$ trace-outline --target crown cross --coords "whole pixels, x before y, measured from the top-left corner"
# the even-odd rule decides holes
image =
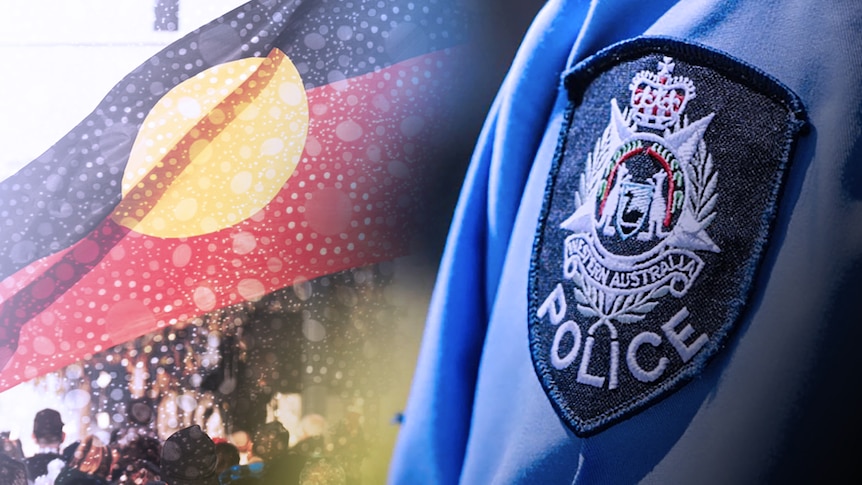
[[[633,116],[638,126],[655,129],[664,129],[676,124],[688,101],[695,97],[695,88],[693,83],[688,77],[672,75],[675,65],[672,58],[665,56],[658,64],[658,72],[644,70],[637,73],[633,78],[629,88],[632,92],[630,104],[633,110]]]

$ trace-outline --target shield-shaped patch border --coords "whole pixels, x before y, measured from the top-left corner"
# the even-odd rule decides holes
[[[528,286],[528,322],[531,355],[536,373],[555,411],[578,436],[590,436],[639,412],[669,395],[696,375],[727,341],[729,335],[743,315],[751,296],[753,283],[764,256],[768,239],[774,225],[778,202],[797,137],[804,132],[807,122],[802,103],[792,91],[762,71],[709,47],[666,37],[643,37],[609,47],[574,67],[563,76],[569,100],[557,148],[546,186],[543,206],[538,222],[531,260]],[[572,389],[575,378],[560,379],[560,366],[571,362],[549,362],[549,348],[559,353],[559,338],[551,345],[548,328],[571,328],[578,323],[565,321],[560,316],[556,322],[548,322],[549,305],[556,290],[548,290],[554,285],[540,280],[549,274],[543,255],[555,186],[565,158],[573,126],[574,115],[581,105],[587,88],[602,74],[623,63],[655,55],[660,55],[705,68],[748,91],[767,98],[786,111],[786,121],[775,143],[783,148],[775,154],[773,180],[765,184],[764,204],[755,234],[748,243],[749,251],[741,260],[744,272],[735,282],[735,297],[725,302],[726,312],[716,322],[704,347],[676,369],[671,377],[612,406],[604,412],[585,417],[580,415],[574,400],[584,398]],[[598,130],[594,127],[579,135],[595,140]],[[578,330],[579,344],[587,339],[585,329]],[[575,301],[570,301],[570,306],[575,308]],[[707,286],[711,282],[697,282]]]

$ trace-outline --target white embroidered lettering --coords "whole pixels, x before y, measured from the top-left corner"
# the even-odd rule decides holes
[[[668,260],[663,260],[659,263],[660,267],[660,274],[663,276],[671,272],[671,266],[668,262]]]
[[[550,312],[550,319],[552,324],[557,325],[564,319],[567,308],[564,291],[562,285],[558,283],[537,311],[537,316],[541,319]]]
[[[697,262],[692,260],[686,263],[682,270],[683,271],[688,274],[695,274],[698,270],[697,266]]]
[[[592,354],[592,350],[594,342],[594,337],[588,337],[586,342],[582,359],[579,368],[577,376],[577,382],[601,388],[604,384],[605,378],[589,374],[588,369]]]
[[[589,366],[595,341],[594,337],[598,329],[602,327],[606,327],[609,333],[611,339],[609,351],[609,364],[607,380],[609,389],[614,389],[618,387],[619,345],[617,340],[618,336],[616,328],[609,322],[604,322],[600,321],[592,325],[588,331],[588,337],[586,341],[583,357],[580,364],[577,379],[578,382],[597,387],[602,387],[605,382],[605,377],[593,375],[589,373]]]
[[[556,369],[561,370],[569,366],[576,358],[580,349],[582,336],[580,329],[575,322],[569,320],[558,327],[556,332],[554,338],[550,353],[550,359],[552,364]],[[565,356],[560,357],[559,352],[560,342],[566,333],[571,333],[574,340],[572,347]]]
[[[634,337],[630,343],[627,350],[626,361],[629,369],[633,376],[640,381],[645,383],[654,381],[660,377],[669,363],[669,361],[666,357],[662,356],[655,367],[648,371],[643,368],[637,360],[637,352],[641,345],[648,344],[657,347],[661,342],[661,336],[652,332],[643,332]]]
[[[710,340],[705,333],[700,334],[690,345],[685,343],[691,336],[694,332],[693,326],[687,324],[677,333],[676,328],[688,317],[689,313],[687,307],[683,307],[680,311],[675,314],[670,320],[661,327],[667,337],[682,359],[685,364]]]

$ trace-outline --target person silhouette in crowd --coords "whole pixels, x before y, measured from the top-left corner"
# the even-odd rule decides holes
[[[240,464],[240,455],[236,446],[224,440],[215,441],[216,453],[218,458],[217,463],[217,472],[219,474],[229,468]]]
[[[135,432],[125,444],[122,439],[117,453],[116,464],[112,472],[112,482],[119,484],[144,484],[150,481],[158,480],[160,476],[160,457],[162,446],[160,441],[155,437]]]
[[[34,418],[33,431],[32,436],[38,447],[37,453],[30,457],[26,458],[25,462],[29,479],[34,481],[48,473],[48,464],[56,459],[64,460],[60,452],[60,447],[66,436],[63,430],[64,423],[59,412],[53,409],[47,408],[39,411]]]
[[[170,435],[163,445],[160,460],[161,480],[170,485],[219,485],[217,470],[217,457],[215,444],[209,436],[196,424],[179,430]]]
[[[219,483],[222,485],[263,485],[263,475],[265,471],[265,464],[259,457],[255,461],[242,465],[234,465],[226,469],[219,474]],[[282,485],[288,485],[292,482],[286,481],[281,481]]]
[[[328,427],[326,418],[318,414],[307,414],[301,419],[300,426],[300,434],[298,442],[293,447],[304,456],[316,456],[325,453],[325,437]]]
[[[289,448],[290,433],[278,420],[261,425],[256,431],[252,441],[252,448],[254,456],[259,457],[266,464],[263,471],[262,484],[294,484],[299,482],[299,475],[305,463],[305,457]]]
[[[21,442],[19,439],[10,439],[10,431],[0,432],[0,454],[4,454],[16,461],[24,463],[24,455]]]
[[[7,454],[4,450],[0,450],[0,485],[28,485],[26,470],[26,467],[23,462],[17,460]]]
[[[251,435],[245,430],[241,429],[236,429],[230,434],[229,438],[230,442],[236,447],[240,455],[240,464],[245,464],[249,462],[252,455]]]
[[[333,439],[333,455],[337,457],[338,462],[344,471],[348,485],[361,483],[361,470],[363,461],[367,453],[368,449],[362,424],[362,415],[355,407],[349,407],[344,418],[334,427],[332,435]]]
[[[66,467],[61,470],[54,483],[58,485],[107,485],[112,463],[112,456],[109,448],[96,437],[91,435],[83,439],[76,449],[72,459]]]

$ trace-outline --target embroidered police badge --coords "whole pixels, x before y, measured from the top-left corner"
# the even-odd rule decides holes
[[[558,414],[578,436],[589,436],[653,404],[693,377],[720,348],[743,313],[767,241],[794,141],[806,121],[800,102],[786,87],[759,71],[712,49],[664,38],[642,38],[611,47],[579,65],[564,77],[570,101],[546,191],[534,245],[529,283],[529,330],[532,359],[541,383]]]

